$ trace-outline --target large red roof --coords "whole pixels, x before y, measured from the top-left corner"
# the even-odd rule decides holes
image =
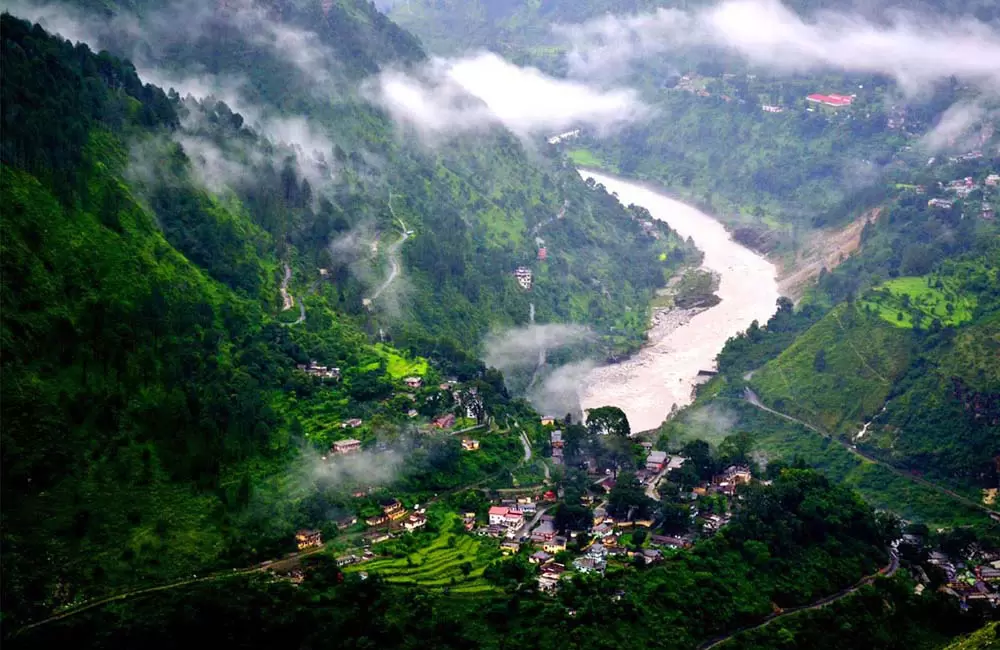
[[[815,93],[807,96],[808,100],[834,106],[847,106],[852,104],[853,100],[851,96],[835,94],[826,95],[824,94]]]

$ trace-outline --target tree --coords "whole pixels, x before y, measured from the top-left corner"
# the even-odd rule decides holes
[[[756,443],[756,438],[752,433],[744,432],[739,432],[728,436],[720,443],[718,450],[720,458],[725,460],[726,463],[747,464],[750,462],[750,455]]]
[[[626,414],[619,408],[612,405],[587,410],[587,428],[592,434],[601,435],[613,435],[621,437],[629,437],[631,433],[630,427]]]
[[[617,518],[624,518],[635,508],[637,516],[642,517],[648,516],[652,509],[651,499],[645,494],[634,473],[630,472],[622,472],[608,495],[607,508],[608,512]]]
[[[666,502],[662,504],[660,511],[662,530],[667,533],[676,535],[686,533],[690,524],[690,517],[691,513],[690,508],[687,504]]]

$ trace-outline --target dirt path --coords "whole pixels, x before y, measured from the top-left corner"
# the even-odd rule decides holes
[[[133,590],[110,596],[75,606],[42,620],[27,625],[19,629],[13,636],[17,636],[25,632],[43,625],[57,621],[112,602],[120,601],[147,594],[165,591],[194,584],[222,580],[270,570],[280,563],[285,563],[293,560],[297,561],[304,557],[320,552],[325,549],[321,547],[299,553],[295,553],[276,561],[256,565],[252,567],[240,569],[233,569],[227,572],[220,572],[200,577],[195,577],[166,584]]]
[[[373,303],[385,290],[389,288],[399,275],[400,267],[400,263],[398,252],[400,248],[413,233],[407,229],[406,225],[395,213],[392,203],[392,194],[390,191],[389,204],[390,212],[399,224],[404,235],[390,247],[387,252],[390,264],[390,272],[386,279],[376,290],[368,300]]]
[[[765,406],[751,389],[748,387],[744,389],[744,397],[747,402],[759,409],[781,418],[798,424],[840,445],[850,453],[864,460],[881,466],[895,474],[916,483],[932,489],[967,506],[980,510],[993,518],[997,517],[997,512],[979,503],[930,481],[903,471],[886,462],[857,449],[855,445],[830,434],[807,422]]]
[[[294,306],[294,298],[288,293],[287,288],[292,275],[292,273],[289,263],[284,263],[284,275],[279,290],[283,301],[282,311],[286,311],[290,309]]]
[[[820,609],[851,595],[863,587],[872,583],[880,576],[891,577],[899,569],[898,556],[895,550],[890,550],[890,563],[877,573],[863,578],[853,586],[840,591],[830,596],[825,597],[811,604],[784,610],[779,614],[771,614],[760,623],[749,627],[745,627],[720,637],[708,641],[699,646],[697,650],[710,650],[729,641],[734,637],[743,633],[761,629],[780,619],[794,615],[802,612]]]
[[[288,292],[287,287],[292,275],[292,270],[287,261],[284,265],[284,275],[279,290],[281,294],[283,303],[282,311],[286,311],[292,308],[296,302],[294,297]],[[287,327],[296,326],[304,322],[306,318],[306,313],[304,303],[298,300],[299,312],[299,317],[294,321],[290,323],[281,323]]]

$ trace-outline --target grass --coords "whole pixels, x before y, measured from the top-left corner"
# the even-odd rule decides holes
[[[836,308],[802,335],[778,357],[767,364],[752,377],[751,384],[766,404],[816,425],[829,432],[852,433],[865,420],[881,408],[895,380],[906,368],[909,362],[911,341],[908,333],[898,328],[885,325],[881,320],[853,307],[844,305]]]
[[[605,170],[615,173],[618,171],[617,166],[603,160],[590,150],[583,148],[578,148],[567,151],[567,154],[575,166]]]
[[[398,380],[410,376],[418,376],[422,377],[427,373],[428,365],[427,360],[422,358],[410,359],[406,358],[400,355],[386,346],[379,344],[375,346],[379,354],[386,362],[386,371],[393,380]]]
[[[483,579],[483,572],[492,561],[500,557],[500,553],[493,543],[465,534],[456,534],[451,532],[459,517],[451,512],[441,524],[441,531],[431,544],[403,557],[384,558],[348,567],[345,571],[352,572],[363,571],[380,574],[389,582],[435,588],[449,587],[453,593],[481,593],[490,591],[495,588]],[[467,561],[473,568],[466,577],[461,568]]]
[[[862,301],[863,305],[876,311],[881,318],[897,327],[912,328],[916,325],[926,327],[936,319],[946,326],[956,326],[972,320],[977,301],[973,295],[964,293],[957,287],[957,282],[949,277],[937,282],[933,276],[898,277],[883,284]]]

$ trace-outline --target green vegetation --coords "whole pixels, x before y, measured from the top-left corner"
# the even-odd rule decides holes
[[[936,319],[941,325],[952,327],[971,321],[976,305],[975,295],[965,295],[943,286],[939,289],[935,285],[935,279],[930,276],[920,277],[896,278],[871,291],[871,298],[862,302],[865,307],[870,307],[877,311],[879,316],[898,327],[911,328],[915,326],[929,327]]]
[[[387,544],[375,549],[384,552],[390,552],[399,557],[380,559],[348,567],[346,573],[361,571],[382,576],[387,582],[435,588],[447,588],[452,593],[480,593],[494,588],[483,579],[483,573],[488,564],[500,556],[495,541],[477,539],[464,532],[459,516],[446,515],[438,525],[439,531],[431,543],[411,552],[398,548],[398,543]]]
[[[587,149],[580,148],[567,151],[566,154],[574,165],[578,167],[606,170],[613,173],[618,173],[617,168],[608,165],[591,151]]]
[[[755,373],[750,383],[767,405],[805,420],[827,431],[845,434],[858,429],[863,421],[879,410],[895,381],[907,366],[911,345],[903,331],[866,314],[853,305],[843,305],[836,308],[802,335],[774,360]]]

